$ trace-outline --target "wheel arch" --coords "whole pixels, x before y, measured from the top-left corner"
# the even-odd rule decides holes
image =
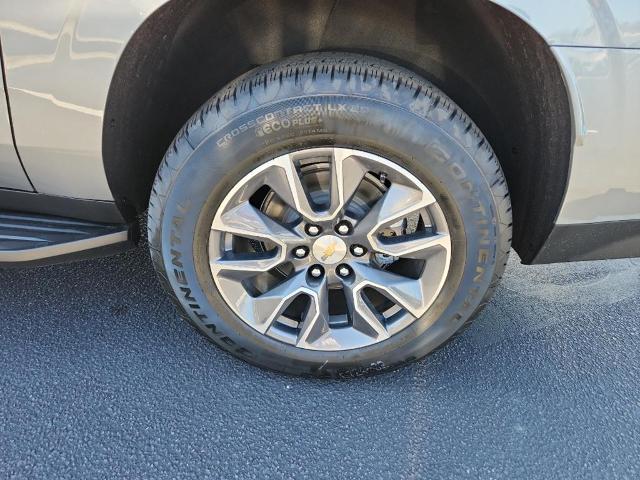
[[[533,260],[552,230],[568,184],[573,138],[571,102],[561,69],[545,40],[523,19],[489,0],[452,2],[404,0],[398,2],[370,1],[316,1],[304,3],[286,0],[254,2],[170,0],[152,13],[131,37],[117,65],[108,94],[103,127],[103,160],[110,188],[123,214],[132,216],[145,210],[155,173],[166,148],[192,113],[222,86],[253,67],[299,53],[320,50],[354,51],[384,58],[419,72],[440,88],[471,116],[491,143],[501,163],[512,197],[514,228],[513,245],[525,264]]]

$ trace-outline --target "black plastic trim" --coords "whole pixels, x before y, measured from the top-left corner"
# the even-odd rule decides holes
[[[28,260],[20,259],[0,261],[0,269],[7,268],[41,267],[40,266],[74,262],[95,258],[104,257],[129,250],[134,247],[136,243],[133,225],[125,226],[122,228],[129,228],[126,240],[120,239],[114,243],[107,243],[96,247],[75,249],[80,245],[74,245],[72,251],[51,256],[47,255],[43,255],[36,258],[32,258]],[[87,246],[91,244],[90,240],[94,241],[97,239],[89,239],[85,242]],[[109,235],[115,236],[113,233]]]
[[[114,202],[82,199],[4,189],[0,189],[0,209],[13,211],[51,215],[84,220],[100,223],[115,224],[127,223]]]
[[[626,220],[609,222],[580,224],[567,224],[555,226],[544,245],[531,264],[543,264],[565,262],[640,257],[640,220]]]
[[[0,268],[19,268],[49,265],[74,262],[80,260],[97,258],[123,252],[135,246],[135,240],[132,234],[134,230],[131,226],[124,225],[122,232],[115,232],[100,236],[52,246],[12,252],[0,252]]]
[[[139,230],[136,224],[106,224],[62,217],[21,212],[0,211],[0,268],[31,266],[62,263],[112,254],[125,250],[135,245]]]

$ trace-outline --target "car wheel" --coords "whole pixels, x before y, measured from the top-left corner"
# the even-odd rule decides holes
[[[465,113],[438,89],[416,74],[388,62],[365,56],[340,53],[318,53],[293,57],[253,70],[225,87],[198,110],[179,133],[160,166],[150,199],[148,229],[152,258],[160,278],[184,318],[211,341],[240,358],[265,368],[301,375],[349,377],[380,372],[422,358],[449,339],[472,319],[493,292],[506,264],[511,238],[511,207],[505,178],[489,143]]]

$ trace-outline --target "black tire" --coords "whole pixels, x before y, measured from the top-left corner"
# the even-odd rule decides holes
[[[296,375],[348,377],[378,373],[420,359],[450,339],[474,318],[490,297],[503,273],[511,243],[511,206],[505,178],[490,145],[469,117],[449,98],[422,77],[396,65],[366,56],[338,53],[318,53],[293,57],[253,70],[225,87],[195,113],[177,136],[162,162],[152,189],[148,218],[148,236],[153,261],[161,282],[176,304],[182,317],[215,344],[234,355],[255,365]],[[433,191],[447,218],[454,246],[449,274],[438,298],[423,317],[385,341],[360,349],[332,352],[306,350],[287,345],[253,330],[233,313],[217,291],[209,271],[207,249],[208,233],[218,204],[232,186],[258,164],[291,149],[324,145],[350,146],[392,158],[422,180]],[[305,113],[305,105],[320,105],[311,116]],[[265,130],[264,118],[277,119]]]

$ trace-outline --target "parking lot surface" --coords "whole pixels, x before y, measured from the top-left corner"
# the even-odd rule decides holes
[[[400,478],[640,478],[640,259],[529,267],[521,266],[514,255],[493,301],[465,334],[420,363],[379,377],[342,381],[297,379],[261,370],[238,361],[208,343],[180,319],[158,285],[143,246],[119,256],[60,266],[0,271],[0,478]]]

